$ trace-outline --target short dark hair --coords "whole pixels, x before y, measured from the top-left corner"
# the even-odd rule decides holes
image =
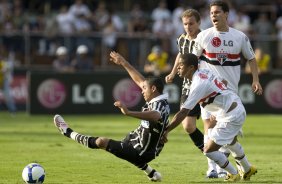
[[[229,12],[229,7],[227,3],[225,1],[221,0],[215,0],[210,3],[210,8],[213,6],[220,6],[222,8],[223,12]]]
[[[190,53],[186,53],[184,54],[180,54],[180,58],[182,59],[185,66],[191,66],[191,65],[195,67],[197,70],[198,66],[199,62],[198,64],[198,57],[194,54]]]
[[[146,78],[146,80],[150,86],[155,86],[158,92],[161,94],[163,93],[164,85],[164,83],[161,78],[157,77],[150,77]]]

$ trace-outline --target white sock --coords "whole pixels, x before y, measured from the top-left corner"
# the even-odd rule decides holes
[[[217,171],[216,170],[216,164],[213,160],[208,157],[207,156],[208,168],[208,172],[212,171],[213,170]],[[206,144],[208,142],[209,138],[209,136],[208,135],[204,135],[204,144]]]
[[[223,153],[224,153],[224,154],[228,159],[229,153],[230,155],[230,150],[226,148],[223,146],[218,150]],[[222,173],[226,172],[226,171],[217,165],[216,164],[217,173]]]
[[[242,169],[244,173],[249,171],[251,166],[252,165],[248,162],[247,157],[246,157],[243,149],[239,142],[237,142],[233,145],[228,145],[227,147],[231,152],[232,155],[241,166],[241,170]]]
[[[72,139],[75,140],[77,139],[75,139],[78,134],[78,133],[73,131],[70,135],[71,140]]]
[[[152,168],[148,165],[146,169],[143,171],[148,175],[152,172],[153,168]]]
[[[231,174],[237,174],[237,170],[236,169],[228,160],[226,156],[222,153],[218,151],[212,151],[214,152],[205,153],[205,155],[211,159],[221,167],[224,167],[225,170]]]

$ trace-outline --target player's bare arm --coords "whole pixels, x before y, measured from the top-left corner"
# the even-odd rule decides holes
[[[163,135],[161,139],[161,143],[163,143],[163,144],[167,142],[168,142],[167,135],[168,137],[168,133],[178,126],[185,118],[189,112],[191,110],[183,108],[175,114],[170,124],[167,126],[166,130]]]
[[[133,117],[138,119],[150,121],[157,122],[161,117],[159,112],[155,111],[142,111],[144,112],[138,111],[132,111],[128,110],[126,106],[121,102],[120,101],[117,101],[113,104],[117,107],[120,108],[121,112],[125,115]]]
[[[122,56],[118,53],[114,51],[113,50],[110,54],[110,61],[114,62],[115,64],[123,66],[127,71],[136,84],[141,88],[142,88],[142,85],[145,80],[145,79],[142,74],[137,71],[130,63],[125,60],[123,56]]]
[[[166,83],[172,83],[175,76],[177,72],[178,63],[179,63],[180,54],[179,52],[175,60],[173,68],[170,74],[169,74],[165,77]]]
[[[189,109],[181,108],[181,110],[176,113],[173,118],[171,122],[168,126],[166,130],[169,132],[175,128],[182,122],[189,112],[190,111]]]
[[[258,68],[257,63],[255,58],[252,59],[248,61],[249,63],[249,64],[251,71],[253,79],[252,86],[252,88],[255,94],[256,93],[258,95],[262,95],[263,91],[263,90],[259,81],[258,72]]]

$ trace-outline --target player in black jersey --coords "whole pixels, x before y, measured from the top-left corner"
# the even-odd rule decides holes
[[[197,35],[200,31],[200,15],[197,10],[191,9],[187,9],[189,10],[184,11],[182,15],[182,20],[185,33],[179,36],[177,40],[177,43],[179,52],[175,60],[175,63],[173,68],[170,74],[166,76],[166,82],[170,84],[173,80],[177,72],[177,68],[180,58],[180,54],[190,53],[192,52],[193,44],[195,43],[194,40],[197,36]],[[196,126],[196,119],[198,119],[200,115],[201,111],[200,107],[198,104],[194,109],[190,111],[190,112],[187,116],[183,121],[182,123],[183,127],[190,137],[196,146],[201,150],[202,150],[204,146],[204,141],[203,143],[204,138],[202,133]],[[180,106],[186,100],[189,94],[190,86],[191,81],[188,80],[190,79],[184,78],[182,88],[182,93],[181,97]]]
[[[139,127],[127,134],[127,135],[123,140],[119,141],[103,137],[93,137],[80,134],[72,130],[60,115],[55,115],[54,119],[54,123],[61,133],[66,136],[89,148],[96,149],[103,149],[110,153],[135,165],[146,173],[151,181],[160,181],[162,177],[160,173],[148,165],[149,162],[157,157],[164,146],[159,142],[169,122],[169,117],[170,109],[167,101],[168,95],[163,93],[164,84],[160,78],[145,78],[119,54],[115,52],[110,52],[110,59],[115,63],[124,67],[135,82],[142,90],[142,93],[146,102],[141,111],[130,111],[121,101],[117,101],[113,104],[119,108],[124,115],[130,116],[141,120]]]

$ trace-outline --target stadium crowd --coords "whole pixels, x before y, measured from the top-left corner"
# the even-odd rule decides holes
[[[205,29],[212,26],[209,16],[209,0],[187,1],[180,0],[175,2],[161,0],[157,2],[136,1],[132,2],[121,1],[117,3],[113,1],[66,0],[60,1],[51,0],[39,1],[15,0],[11,1],[5,0],[0,0],[0,31],[1,35],[0,44],[4,54],[2,57],[8,56],[9,52],[16,52],[16,58],[18,62],[15,66],[34,64],[28,60],[42,60],[47,59],[49,64],[55,59],[57,49],[61,46],[67,47],[70,58],[75,58],[76,49],[81,45],[85,45],[89,48],[89,53],[93,58],[94,69],[104,64],[100,60],[107,56],[111,50],[117,50],[123,53],[121,38],[127,38],[128,51],[127,55],[130,61],[139,56],[134,65],[142,69],[152,47],[157,44],[169,55],[169,62],[172,62],[177,53],[177,49],[175,41],[178,36],[183,33],[182,24],[180,16],[183,11],[188,8],[193,8],[198,10],[201,15],[201,29]],[[282,68],[282,55],[278,51],[282,49],[282,1],[278,0],[265,2],[260,0],[254,0],[246,2],[242,0],[238,1],[233,0],[228,2],[230,7],[229,20],[229,25],[237,29],[242,31],[251,38],[254,48],[262,49],[264,53],[268,54],[271,58],[267,65],[262,67],[266,68],[266,72],[274,68]],[[140,38],[151,38],[151,42],[144,54],[146,57],[140,56]],[[30,51],[27,50],[27,44],[19,43],[25,41],[24,39],[27,33],[36,37],[31,42]],[[95,44],[90,38],[92,36],[101,38],[101,43],[96,41]],[[98,45],[104,45],[103,50],[97,49]],[[47,55],[49,57],[35,57]],[[29,56],[25,56],[28,52]]]

